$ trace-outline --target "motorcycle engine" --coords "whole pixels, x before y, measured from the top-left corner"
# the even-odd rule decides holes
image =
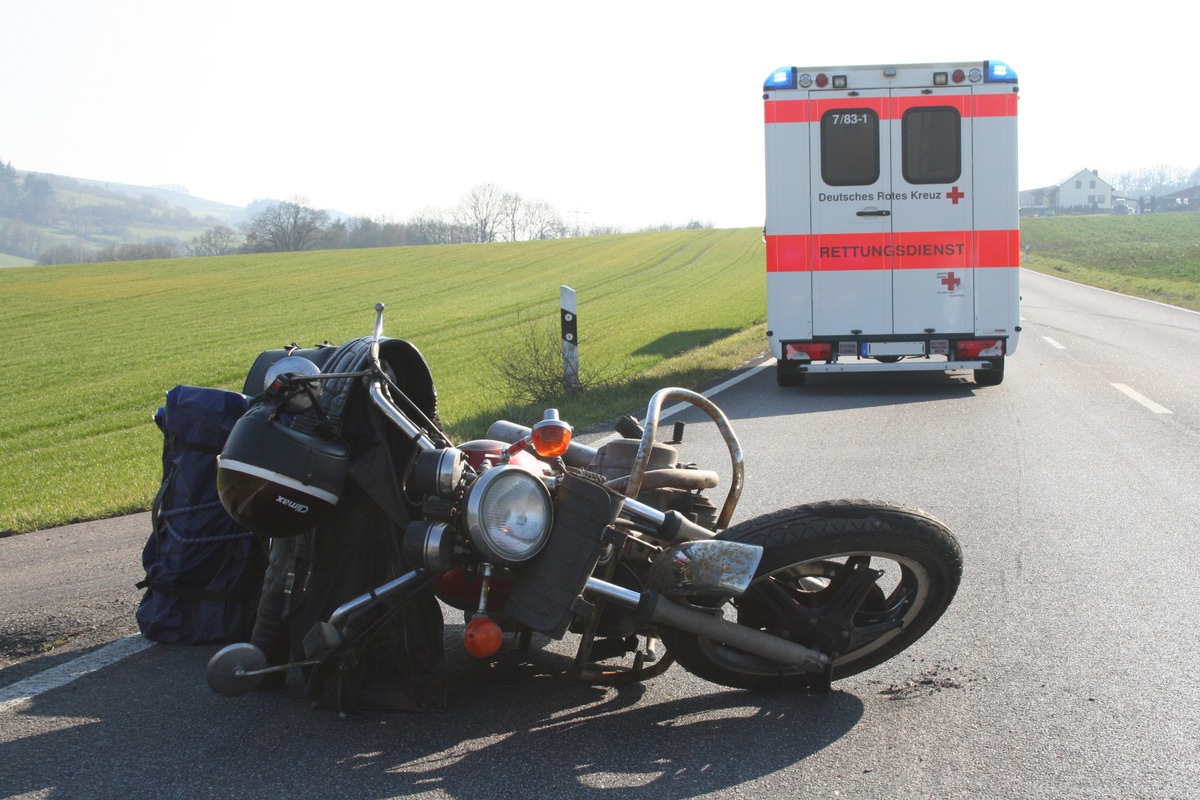
[[[719,481],[715,473],[680,464],[677,449],[671,445],[655,442],[653,446],[642,485],[636,499],[661,511],[675,510],[686,516],[692,521],[710,529],[715,527],[718,515],[717,507],[700,490],[715,487]],[[624,488],[623,480],[631,474],[641,441],[626,438],[613,440],[599,448],[587,470],[601,476],[619,490]]]

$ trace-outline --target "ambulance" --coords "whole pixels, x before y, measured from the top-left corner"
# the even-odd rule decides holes
[[[767,331],[781,386],[803,385],[808,374],[833,372],[971,370],[978,385],[998,385],[1003,379],[1006,358],[1015,352],[1020,331],[1018,274],[1020,261],[1017,173],[1017,76],[1003,61],[777,69],[765,80]]]

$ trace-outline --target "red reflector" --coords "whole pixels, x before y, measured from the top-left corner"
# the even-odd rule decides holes
[[[961,69],[955,69],[952,75],[952,80],[956,83],[962,83],[965,79],[965,72]]]
[[[816,85],[823,88],[828,85],[829,79],[827,75],[823,73],[821,73],[816,76],[815,81]]]
[[[786,344],[785,353],[785,360],[814,361],[820,360],[829,361],[832,356],[832,344],[825,342],[795,342]]]
[[[1004,340],[987,339],[979,340],[964,340],[956,343],[956,354],[959,359],[972,359],[1003,356],[1005,352],[1004,347]]]

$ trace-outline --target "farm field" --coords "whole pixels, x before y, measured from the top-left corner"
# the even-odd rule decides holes
[[[1021,224],[1022,244],[1030,253],[1023,263],[1026,268],[1087,284],[1200,311],[1200,213],[1179,212],[1126,216],[1100,215],[1024,219]]]

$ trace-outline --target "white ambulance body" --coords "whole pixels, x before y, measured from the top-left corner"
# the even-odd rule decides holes
[[[884,370],[973,370],[978,384],[995,385],[1003,380],[1005,357],[1016,351],[1019,329],[1019,233],[1017,171],[1017,87],[1015,73],[1000,61],[887,66],[780,68],[765,82],[767,327],[780,385],[802,385],[808,373]]]

